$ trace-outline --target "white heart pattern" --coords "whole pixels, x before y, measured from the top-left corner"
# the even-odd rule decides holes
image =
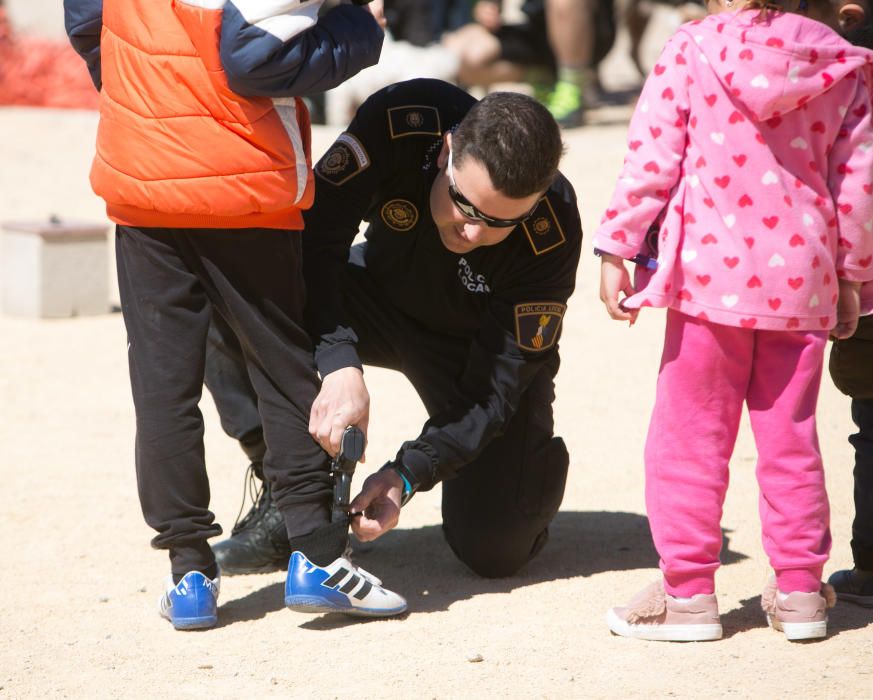
[[[766,76],[762,74],[759,74],[752,79],[750,83],[752,87],[761,89],[765,89],[769,87],[769,82]]]
[[[682,261],[687,263],[693,261],[698,255],[697,251],[693,250],[688,250],[686,249],[681,251],[681,257]]]
[[[848,107],[844,105],[838,108],[838,113],[839,113],[841,117],[845,117],[848,111]]]
[[[643,114],[644,113],[648,113],[650,108],[649,109],[649,105],[648,101],[644,101],[640,108]]]
[[[783,257],[777,253],[775,253],[768,262],[768,266],[772,268],[775,267],[780,267],[785,266],[785,261]]]
[[[721,132],[712,132],[710,135],[712,141],[719,145],[723,145],[725,140],[725,135]]]
[[[735,214],[729,214],[725,216],[724,215],[723,220],[728,229],[732,229],[735,224],[736,220]]]
[[[723,295],[721,299],[723,304],[727,307],[731,308],[736,305],[738,301],[738,297],[735,293],[731,295]]]
[[[777,175],[773,171],[767,170],[763,176],[761,182],[765,185],[769,185],[778,183],[779,179]]]
[[[693,174],[687,178],[688,180],[689,186],[693,189],[699,186],[700,180],[699,175]]]
[[[812,294],[814,295],[810,298],[809,305],[810,309],[818,306],[820,302],[819,298],[817,294]]]
[[[788,77],[791,83],[798,83],[799,78],[800,66],[795,66],[788,70]]]
[[[811,226],[813,223],[813,219],[808,213],[804,213],[802,218],[803,224],[807,227]]]
[[[808,147],[806,140],[801,137],[797,137],[790,142],[790,146],[795,149],[807,149]]]

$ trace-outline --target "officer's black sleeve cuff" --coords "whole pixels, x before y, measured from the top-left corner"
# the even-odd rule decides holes
[[[394,461],[387,463],[383,469],[391,468],[396,470],[411,486],[413,492],[430,490],[439,480],[436,467],[438,460],[438,456],[431,446],[418,441],[412,441],[403,444]]]
[[[336,343],[316,350],[315,356],[315,360],[318,371],[322,379],[329,374],[334,371],[348,367],[355,367],[363,372],[363,367],[355,347],[353,343]]]

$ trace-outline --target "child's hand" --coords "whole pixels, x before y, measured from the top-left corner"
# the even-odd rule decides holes
[[[846,339],[854,335],[857,328],[860,309],[860,295],[861,283],[841,279],[838,281],[839,287],[839,293],[837,311],[837,324],[832,330],[830,336],[835,339]]]
[[[612,319],[627,321],[632,325],[636,321],[639,311],[638,309],[624,309],[618,296],[622,294],[626,297],[636,293],[624,264],[624,260],[620,257],[608,254],[601,254],[601,269],[600,298],[606,306],[608,312]]]

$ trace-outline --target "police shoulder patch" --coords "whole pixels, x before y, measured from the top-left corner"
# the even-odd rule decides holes
[[[404,232],[413,228],[419,220],[419,214],[417,209],[413,203],[407,200],[398,198],[390,200],[382,206],[380,214],[382,219],[387,226],[396,231]]]
[[[341,185],[370,166],[371,161],[366,150],[357,138],[349,132],[343,132],[336,140],[315,167],[315,173],[323,179],[337,186]]]
[[[392,139],[415,135],[442,136],[439,112],[434,106],[406,105],[388,109],[389,130]]]
[[[553,302],[528,302],[515,305],[514,310],[516,329],[516,341],[520,348],[531,351],[543,351],[549,349],[555,344],[564,314],[566,309],[566,305]]]
[[[529,217],[523,221],[522,226],[525,233],[535,254],[540,255],[556,248],[565,242],[566,238],[547,196],[544,196]]]

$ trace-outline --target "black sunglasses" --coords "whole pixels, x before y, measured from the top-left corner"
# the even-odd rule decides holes
[[[539,202],[535,204],[533,208],[522,216],[515,219],[501,219],[488,216],[476,208],[456,187],[453,176],[452,151],[450,146],[447,167],[448,178],[450,183],[448,189],[449,195],[454,205],[464,217],[473,221],[480,221],[490,227],[499,228],[506,228],[518,226],[532,214]]]

